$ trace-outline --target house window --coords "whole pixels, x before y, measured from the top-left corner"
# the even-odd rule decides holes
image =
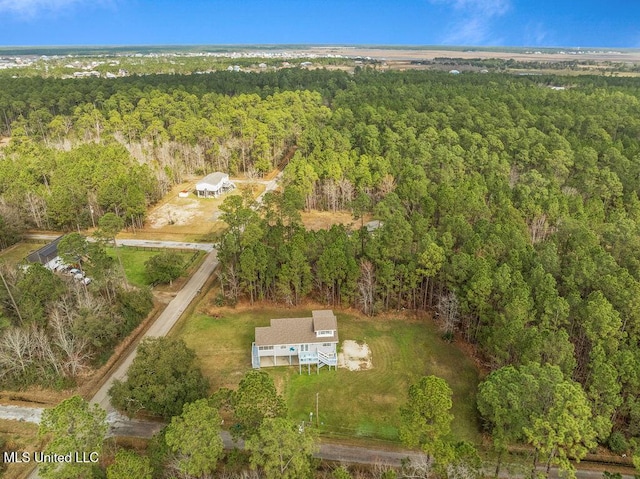
[[[332,343],[323,343],[322,346],[325,347],[330,347]]]
[[[266,350],[273,350],[273,346],[259,346],[259,350],[265,351]]]
[[[320,330],[316,332],[317,336],[318,337],[334,336],[334,331],[332,330]]]
[[[286,350],[287,348],[287,346],[285,345],[283,345],[281,346],[280,347],[281,350]]]

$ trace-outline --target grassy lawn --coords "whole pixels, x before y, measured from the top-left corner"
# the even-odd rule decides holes
[[[0,443],[4,443],[4,447],[0,448],[4,451],[22,451],[33,452],[42,448],[39,448],[40,442],[37,437],[38,425],[24,422],[8,420],[0,420]],[[12,463],[7,465],[7,469],[4,474],[0,473],[0,477],[7,479],[16,479],[26,477],[26,473],[34,466],[32,464],[22,463]]]
[[[9,264],[18,264],[28,256],[32,252],[39,249],[46,244],[45,242],[39,243],[25,242],[21,242],[1,251],[0,252],[0,262],[5,262]]]
[[[145,286],[150,284],[146,276],[144,266],[145,262],[152,257],[161,253],[161,250],[144,248],[120,247],[118,252],[122,262],[128,282],[137,286]],[[185,263],[194,260],[188,267],[189,269],[193,264],[197,264],[204,254],[200,251],[186,252],[176,251],[178,255],[182,258]],[[116,250],[112,247],[107,247],[107,254],[117,260],[117,255]],[[197,255],[195,259],[193,255]]]
[[[298,367],[265,368],[287,400],[291,417],[298,421],[308,420],[311,410],[315,415],[316,393],[319,393],[319,406],[321,429],[326,435],[398,440],[399,408],[406,400],[408,387],[422,376],[432,374],[445,378],[454,392],[453,407],[454,420],[452,427],[455,438],[480,442],[475,407],[475,393],[478,381],[478,374],[472,362],[455,346],[441,340],[439,331],[431,322],[402,319],[365,319],[337,313],[340,338],[365,341],[372,350],[373,366],[372,370],[352,372],[344,369],[329,371],[325,368],[316,373],[298,375]],[[179,326],[174,335],[181,337],[198,353],[204,374],[211,379],[212,390],[222,387],[235,387],[243,375],[250,367],[250,346],[254,336],[254,327],[269,325],[269,318],[310,316],[310,311],[265,309],[242,311],[220,309],[215,317],[197,313]]]

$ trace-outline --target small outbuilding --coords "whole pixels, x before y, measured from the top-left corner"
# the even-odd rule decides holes
[[[229,180],[228,174],[219,172],[215,172],[206,176],[196,184],[196,193],[198,197],[203,198],[217,197],[221,194],[231,190],[236,186]]]

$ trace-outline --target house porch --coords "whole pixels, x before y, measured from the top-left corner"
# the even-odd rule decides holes
[[[304,366],[306,366],[309,374],[311,370],[312,365],[316,366],[316,372],[318,373],[320,368],[324,366],[337,368],[337,353],[309,352],[304,352],[292,351],[290,355],[261,355],[259,350],[254,342],[252,345],[252,367],[255,369],[266,367],[287,366],[293,366],[298,365],[301,374]]]

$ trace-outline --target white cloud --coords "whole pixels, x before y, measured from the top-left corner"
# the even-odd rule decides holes
[[[543,24],[538,22],[539,23],[530,23],[525,26],[523,33],[524,45],[527,46],[539,46],[554,45],[553,39],[549,32],[546,30]]]
[[[21,17],[34,17],[44,13],[61,12],[69,9],[75,6],[84,4],[89,5],[103,4],[107,2],[100,0],[14,0],[0,0],[0,12],[12,14]]]
[[[493,21],[507,13],[511,8],[511,0],[430,0],[431,4],[449,6],[453,12],[448,26],[447,33],[443,39],[443,43],[459,45],[472,45],[500,43],[500,39],[495,36],[493,29]]]
[[[511,7],[510,0],[433,0],[432,3],[445,4],[452,6],[455,10],[467,12],[471,11],[474,12],[480,12],[486,15],[492,16],[495,15],[502,15],[508,11]]]

